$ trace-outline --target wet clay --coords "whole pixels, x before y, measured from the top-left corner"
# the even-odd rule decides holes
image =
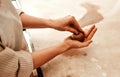
[[[85,34],[81,32],[78,34],[73,34],[72,37],[73,40],[77,40],[81,42],[83,42],[85,37],[84,35]]]

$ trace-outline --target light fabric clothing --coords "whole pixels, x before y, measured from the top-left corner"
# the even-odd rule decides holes
[[[31,75],[33,68],[33,63],[32,58],[30,53],[23,50],[22,49],[24,45],[23,40],[23,35],[22,28],[23,30],[22,26],[19,16],[16,10],[13,5],[12,6],[11,0],[0,0],[0,77],[29,77]],[[20,10],[19,13],[21,13]]]

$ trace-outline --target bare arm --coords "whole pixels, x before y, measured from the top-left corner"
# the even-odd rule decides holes
[[[56,56],[67,51],[68,50],[72,49],[73,48],[81,48],[86,47],[93,41],[91,40],[97,29],[95,26],[92,26],[89,30],[85,31],[85,36],[86,34],[85,41],[84,42],[76,41],[78,40],[73,40],[70,38],[71,36],[65,39],[64,42],[63,42],[59,44],[45,49],[37,51],[32,53],[33,62],[34,66],[34,68],[36,68],[44,64],[55,57]]]
[[[34,66],[34,68],[36,68],[44,64],[55,57],[56,56],[63,52],[65,52],[69,47],[70,46],[63,44],[65,43],[60,43],[62,44],[59,44],[55,46],[50,47],[42,50],[37,51],[32,53],[33,62]]]
[[[34,66],[34,68],[36,68],[44,64],[55,57],[56,56],[72,48],[80,48],[88,46],[92,41],[91,40],[91,39],[94,34],[96,30],[95,26],[92,30],[92,28],[88,30],[90,31],[85,35],[89,35],[85,38],[87,39],[83,42],[78,41],[76,40],[72,40],[69,36],[67,39],[66,38],[64,42],[59,44],[55,46],[50,47],[42,50],[38,50],[37,52],[33,52],[32,55],[33,62]],[[23,27],[26,28],[52,28],[63,31],[67,31],[66,30],[71,32],[76,33],[79,31],[83,31],[84,32],[79,25],[73,16],[68,16],[54,20],[51,20],[40,18],[35,17],[27,15],[27,14],[22,13],[20,16],[22,21]]]
[[[24,28],[51,28],[62,31],[68,31],[73,33],[78,34],[79,30],[80,32],[84,32],[76,20],[74,16],[69,16],[71,15],[68,16],[56,19],[52,20],[54,19],[48,19],[40,18],[28,15],[24,13],[23,12],[20,16],[22,23]]]
[[[26,28],[51,28],[53,23],[53,21],[49,19],[45,19],[32,16],[28,15],[24,13],[23,12],[20,16],[22,23],[23,27]]]

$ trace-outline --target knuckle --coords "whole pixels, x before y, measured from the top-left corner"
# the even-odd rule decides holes
[[[73,18],[75,17],[71,15],[71,18]]]
[[[75,17],[71,15],[67,16],[70,18],[68,19],[72,19],[71,20],[75,18]]]
[[[74,19],[76,17],[72,16],[71,15],[71,19]]]
[[[74,16],[70,16],[69,18],[69,22],[73,24],[75,21],[75,17]]]

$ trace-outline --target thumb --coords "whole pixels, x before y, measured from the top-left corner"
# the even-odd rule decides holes
[[[78,34],[78,31],[75,29],[71,27],[66,27],[65,31],[69,31],[75,34]]]
[[[83,42],[83,46],[86,47],[91,43],[92,43],[92,40],[88,40],[88,41]]]

